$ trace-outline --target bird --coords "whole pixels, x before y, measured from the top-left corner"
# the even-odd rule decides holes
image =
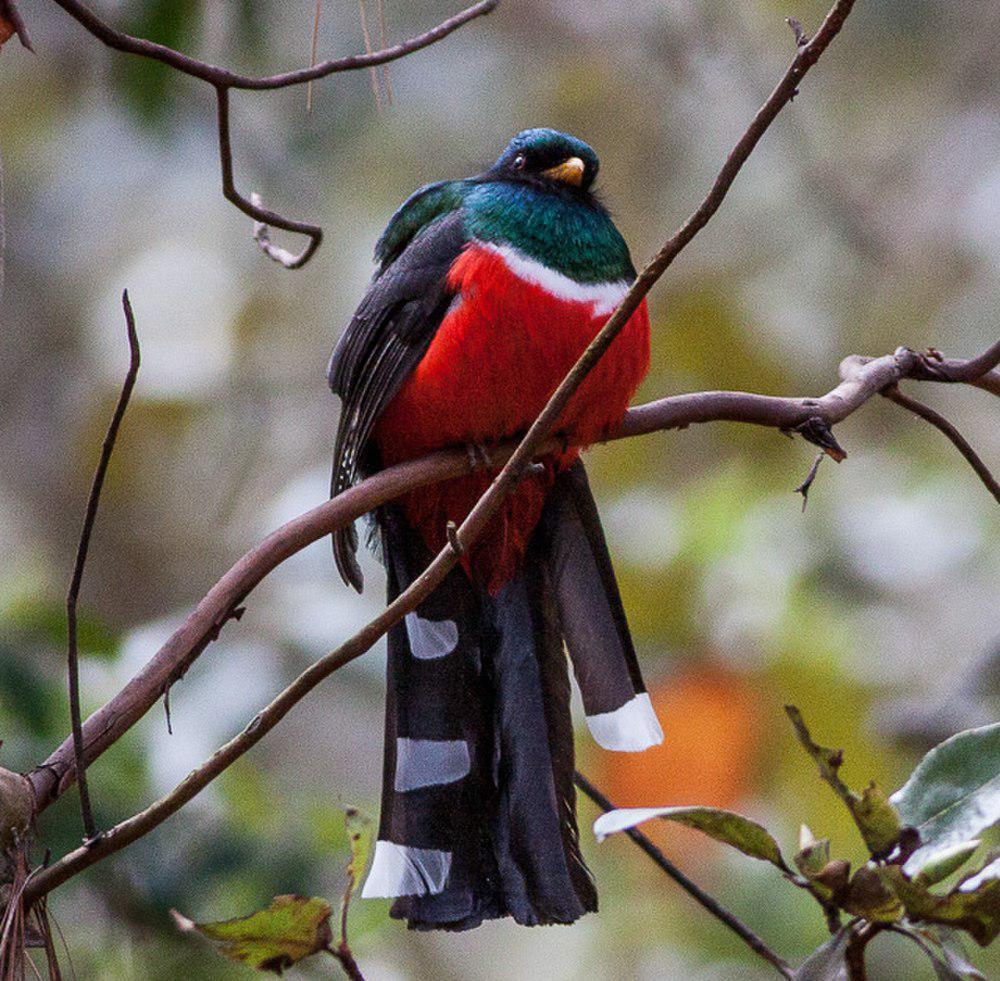
[[[504,916],[524,925],[569,924],[598,907],[595,883],[580,851],[574,784],[574,749],[568,652],[593,738],[606,749],[635,753],[662,741],[663,733],[643,682],[607,545],[579,452],[618,425],[649,366],[650,320],[644,300],[563,411],[555,427],[560,448],[532,467],[439,587],[389,631],[382,800],[378,834],[362,897],[393,899],[389,914],[416,929],[465,930]],[[376,272],[329,361],[328,381],[342,404],[334,448],[333,496],[377,470],[446,447],[465,447],[474,462],[489,462],[490,447],[523,433],[628,290],[636,274],[626,242],[593,189],[600,161],[588,143],[554,129],[536,128],[517,133],[493,165],[473,177],[427,184],[409,197],[392,217],[375,247]],[[486,489],[498,467],[470,468],[469,474],[410,492],[377,513],[372,536],[386,566],[389,602],[415,580]],[[334,534],[335,562],[345,582],[362,591],[357,532],[352,525]]]

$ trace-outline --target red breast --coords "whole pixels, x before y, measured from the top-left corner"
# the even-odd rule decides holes
[[[610,314],[628,284],[579,285],[522,257],[474,243],[452,265],[448,279],[457,296],[424,357],[381,417],[375,433],[386,466],[446,446],[496,443],[524,432]],[[644,301],[569,403],[556,429],[577,444],[590,444],[621,419],[649,365],[649,317]],[[515,571],[539,515],[550,477],[536,477],[522,483],[492,523],[465,566],[495,594]],[[447,520],[459,523],[491,480],[485,472],[416,491],[403,500],[404,511],[432,549],[443,547]],[[574,450],[549,463],[549,468],[566,466],[578,453]]]

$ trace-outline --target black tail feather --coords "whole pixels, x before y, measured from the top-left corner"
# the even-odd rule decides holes
[[[537,534],[542,540],[559,621],[580,689],[590,731],[602,748],[624,751],[640,751],[662,741],[662,733],[646,692],[599,517],[582,462],[578,461],[568,470],[558,475],[549,494]]]
[[[575,811],[574,755],[569,676],[562,638],[566,638],[589,716],[599,717],[596,732],[626,734],[638,724],[633,705],[644,690],[600,527],[581,466],[559,475],[521,569],[495,598],[476,587],[459,567],[453,570],[438,589],[389,633],[385,763],[379,841],[363,895],[395,897],[391,913],[419,929],[469,929],[490,918],[511,916],[521,924],[570,923],[598,907],[595,887],[580,851]],[[421,539],[394,509],[385,509],[382,526],[391,600],[419,575],[431,558]],[[650,722],[639,714],[640,733],[624,741],[650,743]]]

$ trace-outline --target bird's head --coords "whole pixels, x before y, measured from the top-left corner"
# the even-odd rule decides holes
[[[565,189],[572,188],[584,193],[588,191],[598,171],[599,163],[596,153],[589,145],[574,137],[551,129],[538,128],[523,131],[513,138],[494,165],[484,176],[490,179],[527,183]]]

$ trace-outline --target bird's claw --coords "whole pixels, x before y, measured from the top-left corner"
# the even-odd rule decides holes
[[[492,465],[492,461],[490,453],[484,444],[476,442],[465,443],[465,448],[467,461],[470,471],[474,472],[480,469],[487,469]]]

